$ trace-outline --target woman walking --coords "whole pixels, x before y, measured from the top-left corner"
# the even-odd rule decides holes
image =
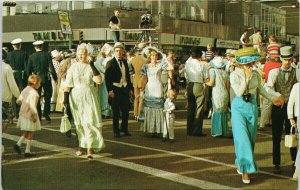
[[[214,137],[219,136],[223,136],[227,135],[228,131],[227,116],[229,97],[229,78],[228,74],[225,70],[225,66],[227,65],[227,60],[219,56],[213,58],[213,60],[209,62],[213,68],[209,70],[210,76],[210,80],[205,84],[212,87],[212,103],[213,107],[212,122],[211,135]]]
[[[100,149],[104,148],[104,141],[102,135],[102,122],[101,111],[99,102],[99,98],[94,83],[100,84],[102,81],[102,77],[94,65],[92,58],[88,56],[88,49],[90,49],[88,44],[83,43],[77,47],[77,53],[78,61],[72,64],[67,73],[65,84],[64,95],[64,105],[69,104],[71,109],[75,124],[79,142],[79,147],[76,153],[78,156],[82,155],[82,148],[87,148],[87,157],[89,160],[93,159],[93,153],[100,151]],[[72,91],[70,92],[71,87]]]
[[[248,47],[237,50],[236,55],[237,66],[230,76],[230,83],[236,95],[233,100],[231,105],[232,117],[232,126],[234,141],[235,152],[236,156],[235,163],[238,167],[237,172],[242,175],[242,179],[243,183],[250,184],[250,178],[249,173],[257,172],[258,168],[254,159],[254,149],[256,141],[256,137],[258,122],[258,112],[256,96],[258,91],[263,96],[273,102],[273,104],[279,106],[283,105],[284,101],[283,97],[281,96],[277,98],[275,95],[267,93],[261,84],[261,77],[257,71],[252,70],[252,66],[260,59],[260,56],[255,48],[249,47]]]

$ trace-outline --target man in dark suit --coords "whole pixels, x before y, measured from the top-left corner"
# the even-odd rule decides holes
[[[27,66],[28,57],[27,53],[21,50],[21,45],[22,39],[18,38],[11,41],[11,45],[12,44],[14,50],[8,53],[8,58],[7,56],[8,62],[8,64],[12,67],[14,76],[14,78],[19,89],[21,91],[26,87],[27,83],[27,77],[25,72],[26,64]],[[20,105],[16,104],[16,99],[17,98],[13,97],[12,105],[15,113],[16,118],[20,117],[19,116]]]
[[[41,99],[41,93],[43,88],[44,92],[44,111],[43,115],[47,121],[51,121],[51,118],[49,117],[50,113],[50,102],[52,94],[52,87],[50,75],[51,74],[55,82],[57,83],[57,75],[54,68],[51,57],[45,52],[42,50],[43,41],[37,41],[33,43],[36,52],[32,54],[29,58],[28,62],[27,73],[29,75],[33,73],[33,74],[37,74],[42,80],[41,86],[38,90]],[[40,100],[38,103],[37,107],[40,120],[42,116]]]
[[[121,43],[117,42],[114,46],[114,58],[108,62],[106,67],[105,76],[106,85],[113,113],[113,126],[114,136],[119,139],[121,131],[127,136],[132,136],[128,131],[128,121],[130,105],[130,96],[132,95],[133,87],[130,78],[128,65],[126,61],[122,56],[124,52],[124,47]],[[122,119],[121,128],[119,128],[119,109],[122,113]]]

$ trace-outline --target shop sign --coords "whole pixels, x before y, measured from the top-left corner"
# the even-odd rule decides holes
[[[69,40],[69,35],[65,34],[64,34],[61,32],[34,32],[32,33],[33,37],[33,38],[36,42],[36,40],[51,41],[62,41]]]
[[[176,35],[175,40],[175,44],[182,45],[199,46],[207,46],[208,43],[209,45],[209,43],[213,45],[214,43],[214,38],[200,37],[192,36]]]
[[[216,47],[219,48],[228,48],[235,49],[239,49],[240,43],[239,41],[231,41],[227,40],[217,39]]]

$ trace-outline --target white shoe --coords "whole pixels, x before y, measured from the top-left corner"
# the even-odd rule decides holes
[[[208,118],[211,118],[212,114],[212,111],[210,109],[208,116]]]
[[[246,184],[250,184],[250,180],[246,180],[242,179],[243,183]]]
[[[79,156],[81,156],[83,154],[82,151],[76,151],[76,155]]]
[[[241,173],[239,169],[236,169],[237,173],[240,175],[242,175],[242,171]]]

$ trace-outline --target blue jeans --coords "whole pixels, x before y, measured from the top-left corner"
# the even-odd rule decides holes
[[[118,31],[111,31],[112,38],[114,42],[119,42],[120,32]]]

